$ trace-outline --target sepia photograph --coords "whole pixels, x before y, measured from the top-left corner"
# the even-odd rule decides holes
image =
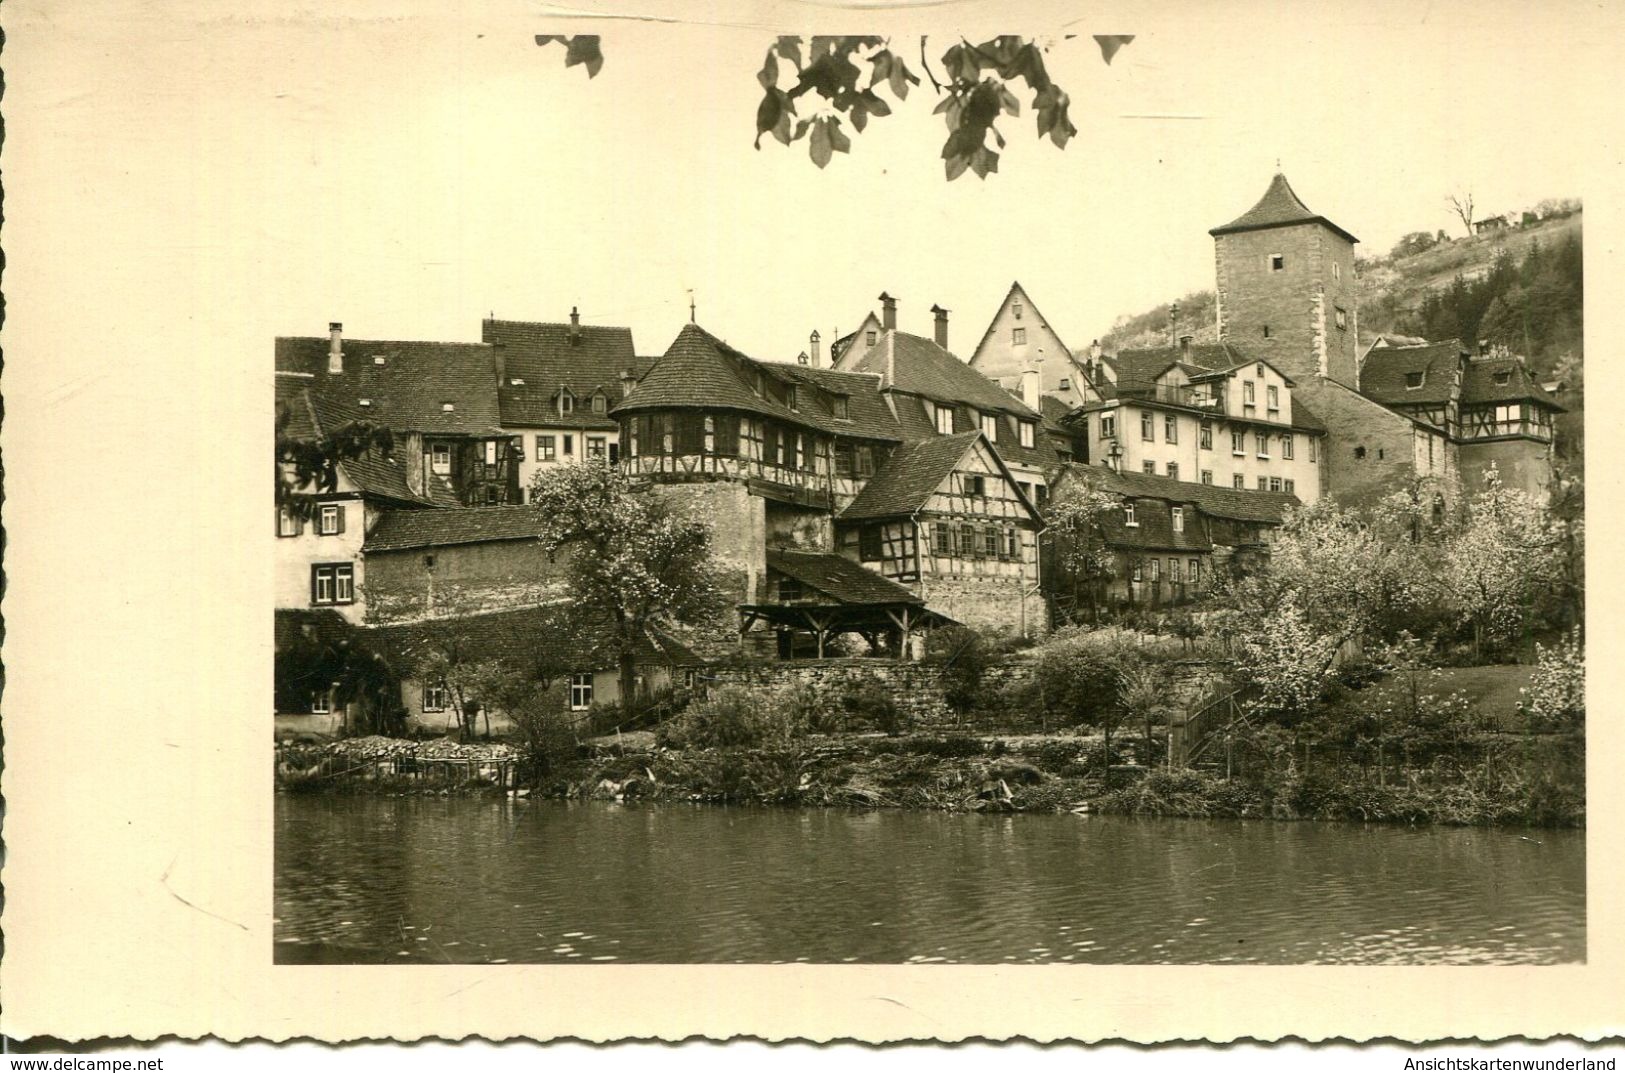
[[[335,31],[322,89],[374,82],[364,109],[340,113],[284,196],[307,220],[289,262],[340,254],[273,309],[275,516],[275,958],[276,963],[1547,964],[1585,961],[1583,200],[1559,158],[1505,151],[1517,113],[1441,135],[1433,114],[1408,110],[1434,71],[1383,65],[1380,94],[1344,44],[1283,31],[1210,56],[1158,34],[1108,34],[1057,7],[1004,34],[795,35],[749,27],[604,25],[600,33],[465,35],[411,95],[388,94],[396,58],[360,26]],[[482,115],[479,145],[457,138],[465,113]],[[1375,140],[1348,125],[1357,100]]]

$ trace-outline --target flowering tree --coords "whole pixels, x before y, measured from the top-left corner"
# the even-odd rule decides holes
[[[1044,511],[1048,534],[1056,559],[1056,566],[1073,578],[1075,591],[1081,588],[1092,610],[1096,607],[1100,589],[1115,572],[1115,555],[1106,541],[1102,523],[1109,513],[1122,509],[1120,497],[1106,490],[1101,479],[1074,468]]]
[[[1536,497],[1504,486],[1493,466],[1485,474],[1485,487],[1469,503],[1465,524],[1446,545],[1440,578],[1452,608],[1473,630],[1475,653],[1485,642],[1506,643],[1521,635],[1538,600],[1564,579],[1564,554],[1568,547],[1567,524],[1553,515]]]
[[[550,550],[568,553],[572,615],[582,621],[609,621],[624,711],[631,712],[635,703],[635,655],[654,629],[704,624],[726,605],[711,559],[711,532],[706,523],[680,518],[653,491],[635,492],[624,475],[608,466],[589,463],[540,471],[532,483],[531,500],[536,510],[541,542]]]
[[[1534,726],[1547,729],[1582,728],[1585,715],[1585,666],[1583,641],[1577,627],[1572,629],[1552,648],[1536,644],[1537,668],[1531,678],[1530,686],[1521,691],[1520,709]]]
[[[1333,662],[1341,643],[1340,637],[1323,633],[1312,626],[1303,610],[1292,600],[1287,600],[1240,637],[1238,667],[1258,688],[1257,708],[1277,714],[1289,723],[1309,713],[1318,701],[1331,678]]]

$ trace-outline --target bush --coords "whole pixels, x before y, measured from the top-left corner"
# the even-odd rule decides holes
[[[840,708],[845,713],[847,726],[877,729],[892,737],[905,730],[906,716],[893,697],[889,689],[873,678],[848,683],[840,698]]]
[[[796,735],[797,729],[793,724],[797,711],[780,704],[785,698],[777,691],[769,691],[736,685],[726,685],[712,691],[707,698],[692,703],[683,716],[663,724],[657,732],[657,742],[675,748],[747,747],[760,745],[770,741],[787,741]]]

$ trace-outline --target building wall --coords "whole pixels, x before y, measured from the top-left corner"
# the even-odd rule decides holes
[[[1331,430],[1323,462],[1329,494],[1344,504],[1365,505],[1408,486],[1414,478],[1425,475],[1417,472],[1418,443],[1415,423],[1339,384],[1322,381],[1313,391],[1310,404]],[[1448,466],[1449,445],[1441,442],[1434,445],[1441,466]]]
[[[458,718],[450,706],[442,711],[424,710],[422,682],[410,678],[400,684],[401,699],[407,713],[407,728],[428,733],[456,735],[458,731]],[[591,669],[593,677],[593,705],[616,703],[620,700],[619,678],[616,669]],[[569,708],[570,686],[568,675],[563,675],[552,683],[544,695],[564,716],[585,720],[587,711],[573,711]],[[662,665],[651,665],[640,668],[641,685],[645,693],[660,690],[671,684],[672,676],[670,669]],[[493,736],[506,736],[514,731],[514,723],[505,713],[494,709],[490,713],[490,728]],[[477,720],[476,731],[484,733],[487,719],[482,713]],[[588,669],[584,668],[575,673],[587,673]]]
[[[1037,313],[1026,294],[1018,287],[1008,294],[970,359],[970,365],[983,375],[1019,396],[1021,375],[1028,370],[1038,370],[1040,390],[1077,406],[1084,402],[1078,383],[1078,373],[1063,342]],[[1015,344],[1013,333],[1017,327],[1025,330],[1025,344]],[[1015,315],[1018,304],[1021,310],[1020,316]]]
[[[793,549],[811,551],[831,551],[834,545],[833,520],[829,512],[763,500],[764,519],[768,544],[777,549]]]
[[[1493,463],[1504,486],[1544,498],[1549,495],[1554,478],[1552,445],[1521,439],[1462,443],[1459,448],[1461,480],[1463,491],[1470,495],[1482,491],[1486,472]]]
[[[753,495],[743,483],[731,481],[713,481],[654,487],[653,493],[664,496],[676,514],[706,522],[711,526],[713,557],[719,568],[740,579],[739,600],[755,600],[765,580],[767,535],[766,501],[761,497]]]
[[[1326,375],[1348,385],[1355,384],[1357,320],[1353,245],[1320,224],[1304,224],[1214,236],[1220,336],[1281,369],[1300,384],[1313,375]],[[1268,257],[1277,253],[1286,257],[1282,270],[1271,270]],[[1344,310],[1344,326],[1337,327],[1335,310]]]
[[[1117,436],[1123,451],[1120,467],[1123,472],[1144,472],[1144,463],[1151,461],[1158,476],[1168,476],[1168,462],[1177,463],[1179,480],[1200,483],[1202,470],[1212,470],[1214,486],[1233,487],[1233,475],[1240,473],[1245,489],[1256,490],[1259,476],[1293,481],[1293,491],[1306,503],[1321,498],[1327,438],[1284,428],[1270,429],[1269,459],[1258,458],[1255,435],[1261,426],[1228,421],[1218,416],[1211,418],[1213,431],[1212,450],[1200,448],[1200,417],[1123,400],[1116,408],[1088,414],[1089,458],[1104,462],[1110,441],[1101,436],[1103,414],[1116,414]],[[1280,434],[1291,432],[1295,457],[1283,458]],[[1231,430],[1244,432],[1244,452],[1238,457],[1232,450]],[[1141,418],[1145,414],[1152,416],[1152,441],[1143,440]],[[1174,417],[1176,443],[1167,442],[1165,419]],[[1260,393],[1260,410],[1265,397]]]
[[[278,516],[274,510],[267,515],[274,537],[273,560],[274,591],[277,608],[329,607],[354,623],[361,623],[366,612],[362,547],[366,531],[376,516],[357,494],[343,490],[337,495],[317,498],[319,502],[335,503],[344,510],[344,532],[334,535],[317,535],[315,517],[304,523],[301,535],[286,538],[279,535]],[[312,600],[312,566],[320,563],[349,563],[354,567],[355,601],[347,605],[314,604]]]
[[[509,435],[521,438],[524,446],[523,458],[518,465],[518,481],[523,501],[529,502],[529,491],[537,473],[565,465],[588,461],[588,438],[603,438],[607,457],[610,444],[619,449],[619,429],[589,430],[577,428],[543,427],[512,427],[504,428]],[[538,459],[537,436],[550,436],[554,438],[555,460],[550,463]],[[570,438],[569,451],[565,449],[565,437]]]
[[[368,623],[377,625],[536,606],[567,599],[567,556],[560,555],[550,562],[548,552],[535,541],[515,540],[392,551],[372,551],[367,554]]]

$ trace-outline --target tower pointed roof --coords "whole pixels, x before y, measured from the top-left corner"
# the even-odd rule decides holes
[[[1262,198],[1244,214],[1227,224],[1210,230],[1212,236],[1307,223],[1318,223],[1333,231],[1352,243],[1358,243],[1357,238],[1328,219],[1311,211],[1297,196],[1282,173],[1277,173]]]

